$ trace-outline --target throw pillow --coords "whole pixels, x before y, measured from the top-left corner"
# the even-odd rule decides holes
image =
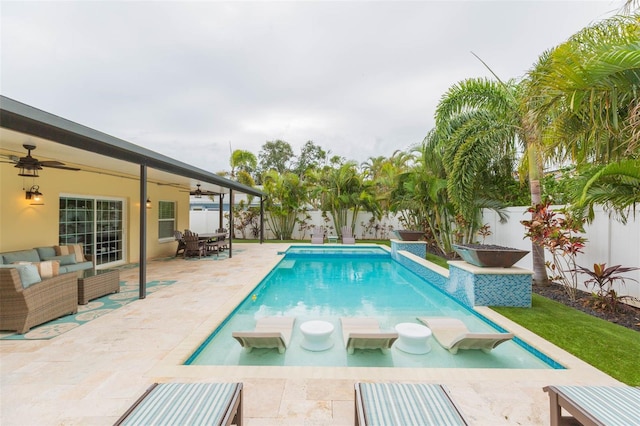
[[[2,267],[7,268],[14,268],[17,270],[20,277],[23,288],[26,289],[30,286],[37,283],[41,282],[41,278],[35,265],[27,264],[14,264],[12,265],[2,265]]]
[[[83,248],[81,244],[73,244],[75,245],[57,246],[54,247],[58,256],[62,255],[75,254],[76,263],[80,263],[85,261]]]
[[[59,269],[60,261],[43,261],[35,264],[42,279],[43,278],[50,278],[59,275]]]
[[[30,265],[28,264],[35,265],[41,278],[50,278],[59,275],[59,269],[60,261],[42,261],[40,262],[14,262],[14,264],[25,265]]]
[[[75,254],[69,254],[67,255],[63,255],[51,257],[43,259],[43,260],[47,261],[51,260],[52,261],[59,261],[61,266],[63,266],[77,263]]]

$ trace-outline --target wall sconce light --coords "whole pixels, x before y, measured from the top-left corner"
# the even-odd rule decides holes
[[[146,207],[147,209],[151,209],[152,207],[152,206],[151,202],[149,198],[147,198],[146,203]]]
[[[30,189],[26,191],[26,197],[24,197],[28,200],[32,200],[38,202],[42,200],[43,194],[39,192],[39,186],[37,185],[33,185]]]

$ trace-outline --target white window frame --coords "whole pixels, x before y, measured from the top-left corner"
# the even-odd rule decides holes
[[[173,234],[173,230],[176,230],[177,218],[177,202],[175,201],[160,200],[158,203],[158,232],[159,242],[168,242],[175,241],[175,238]],[[161,218],[160,215],[162,210],[161,205],[163,203],[170,203],[174,205],[173,211],[174,217],[169,219],[165,218]],[[171,235],[166,237],[160,237],[161,225],[170,221],[174,222],[172,228]]]

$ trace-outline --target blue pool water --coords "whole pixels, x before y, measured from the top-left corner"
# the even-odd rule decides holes
[[[418,323],[416,316],[445,316],[462,319],[471,331],[482,332],[503,331],[393,260],[388,252],[380,247],[354,246],[346,248],[326,246],[293,246],[285,253],[282,260],[190,358],[185,364],[200,365],[326,366],[465,368],[510,368],[533,369],[556,368],[560,367],[544,356],[538,357],[516,341],[504,343],[488,354],[476,350],[461,351],[454,356],[444,349],[432,338],[428,339],[432,350],[426,355],[410,355],[393,347],[385,355],[379,350],[357,350],[349,356],[343,344],[340,317],[373,317],[379,321],[382,331],[392,331],[395,325],[402,322]],[[292,316],[296,318],[291,343],[284,354],[279,354],[276,349],[255,349],[248,354],[231,336],[232,331],[253,330],[257,318],[266,316]],[[323,320],[334,324],[333,348],[320,352],[312,352],[301,348],[302,336],[298,326],[307,320]]]

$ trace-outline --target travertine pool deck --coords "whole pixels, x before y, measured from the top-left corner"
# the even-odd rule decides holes
[[[619,382],[489,309],[479,309],[483,314],[566,366],[566,370],[437,369],[187,366],[181,364],[200,343],[282,258],[276,253],[287,248],[280,244],[234,244],[233,259],[190,261],[181,260],[149,261],[146,280],[170,279],[178,282],[50,340],[26,341],[0,340],[0,425],[111,425],[154,382],[183,381],[239,381],[244,383],[244,417],[246,426],[327,425],[352,425],[354,421],[353,385],[357,381],[407,381],[445,384],[469,421],[475,425],[549,425],[548,398],[541,387],[552,384],[621,385]],[[138,283],[138,268],[121,270],[120,280]]]

